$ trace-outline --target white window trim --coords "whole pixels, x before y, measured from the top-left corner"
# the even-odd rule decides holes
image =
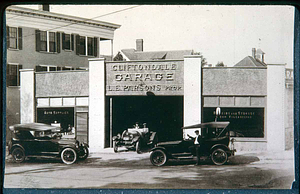
[[[85,49],[85,56],[88,56],[88,36],[85,36],[85,46],[86,44]]]
[[[49,37],[49,31],[46,31],[47,35],[47,52],[51,51],[50,50]]]

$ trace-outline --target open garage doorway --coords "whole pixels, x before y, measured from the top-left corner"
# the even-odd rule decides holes
[[[114,136],[128,128],[133,128],[133,126],[137,121],[142,128],[145,122],[148,129],[149,127],[149,131],[153,131],[157,132],[159,142],[164,141],[177,140],[182,139],[182,132],[181,128],[183,124],[183,96],[120,96],[116,97],[110,97],[110,117],[111,121],[110,124],[110,132],[111,136]]]

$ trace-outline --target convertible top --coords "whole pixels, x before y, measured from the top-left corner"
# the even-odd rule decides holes
[[[226,121],[224,122],[210,122],[197,124],[184,127],[181,128],[183,129],[199,128],[226,128],[228,126],[230,122]]]
[[[16,124],[9,127],[10,130],[12,131],[16,130],[31,131],[59,131],[59,127],[53,126],[47,124],[41,123],[27,123],[23,124]]]

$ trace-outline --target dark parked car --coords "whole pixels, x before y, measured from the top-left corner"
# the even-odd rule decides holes
[[[17,124],[9,127],[13,134],[11,139],[8,144],[9,152],[12,156],[14,161],[19,163],[24,161],[26,157],[34,157],[49,156],[60,157],[62,161],[66,164],[72,164],[77,161],[78,158],[83,160],[87,158],[89,153],[88,145],[84,143],[81,143],[75,139],[67,139],[61,138],[60,128],[53,126],[41,123],[27,123],[25,124]]]
[[[130,128],[123,131],[123,133],[113,137],[113,147],[115,152],[118,152],[119,147],[124,147],[128,150],[133,150],[137,152],[138,153],[140,153],[151,150],[156,144],[157,142],[157,137],[156,132],[149,131],[149,129],[147,128],[139,128],[135,127],[137,128]]]
[[[185,127],[181,128],[184,129],[201,128],[201,134],[203,138],[203,142],[200,146],[200,150],[201,156],[211,157],[210,158],[213,163],[217,165],[222,165],[226,163],[229,156],[233,156],[235,151],[233,147],[230,150],[229,145],[230,139],[230,135],[227,129],[229,122],[210,122],[208,123],[203,123],[195,125]],[[156,147],[152,149],[152,152],[150,156],[150,160],[153,165],[157,166],[161,166],[165,164],[170,159],[192,159],[197,153],[191,153],[189,147],[194,145],[194,141],[190,139],[184,140],[165,142],[158,143]]]

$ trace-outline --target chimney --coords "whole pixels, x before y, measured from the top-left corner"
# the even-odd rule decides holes
[[[50,5],[48,4],[43,4],[38,6],[38,10],[43,11],[48,11],[49,13],[50,9]]]
[[[136,42],[136,51],[143,51],[143,39],[137,39]]]
[[[255,60],[256,58],[256,48],[252,48],[252,56]]]

